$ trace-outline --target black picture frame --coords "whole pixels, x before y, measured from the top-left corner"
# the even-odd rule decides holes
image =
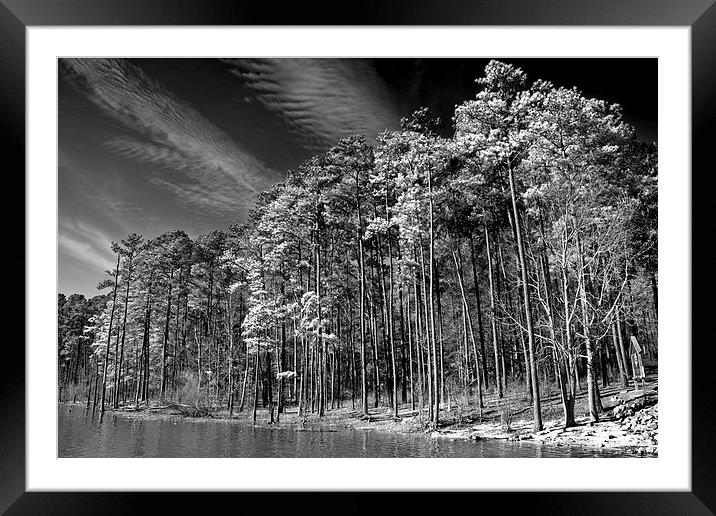
[[[25,268],[25,225],[18,223],[18,213],[25,213],[25,36],[27,27],[55,25],[506,25],[604,25],[691,26],[692,121],[692,222],[709,221],[709,201],[698,202],[697,195],[708,196],[709,189],[696,186],[713,174],[710,159],[716,101],[716,6],[713,0],[607,0],[514,0],[368,1],[346,4],[341,11],[338,3],[328,5],[294,2],[282,8],[266,3],[193,0],[0,0],[0,115],[2,152],[7,194],[4,203],[6,272],[5,295],[12,311],[23,313],[6,314],[6,321],[19,321],[31,307],[25,306],[24,279],[34,271]],[[692,330],[692,488],[691,492],[486,493],[462,495],[460,501],[446,494],[428,498],[426,492],[400,497],[401,511],[425,510],[431,500],[444,510],[462,502],[468,507],[501,507],[500,513],[511,512],[528,503],[537,514],[714,514],[716,510],[716,452],[712,416],[716,408],[710,383],[714,352],[710,338],[700,341]],[[212,493],[201,500],[184,493],[53,493],[25,492],[25,367],[0,372],[0,510],[12,514],[104,514],[140,512],[151,507],[148,498],[158,497],[164,512],[191,510],[198,501],[208,510],[241,497],[248,511],[247,494]],[[374,493],[323,494],[321,505],[335,511],[360,514],[382,503]],[[270,501],[258,501],[262,494],[252,494],[252,502],[265,503],[267,509],[284,506],[293,512],[321,510],[308,500],[312,493],[272,494]],[[24,328],[9,333],[5,327],[3,353],[8,363],[25,364]],[[714,255],[692,251],[692,271],[704,271],[705,276],[713,276]],[[711,303],[698,303],[692,292],[692,321],[703,325]]]

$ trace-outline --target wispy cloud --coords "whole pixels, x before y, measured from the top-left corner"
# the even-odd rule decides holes
[[[105,233],[99,229],[82,221],[74,219],[67,219],[60,222],[58,237],[58,247],[60,252],[80,262],[90,269],[96,272],[101,272],[110,268],[116,259],[111,251],[111,238]]]
[[[97,180],[97,168],[89,169],[69,151],[59,148],[58,153],[58,168],[61,180],[60,185],[61,193],[65,194],[62,190],[67,189],[71,190],[72,206],[76,207],[78,200],[85,202],[90,200],[95,211],[101,212],[103,218],[109,218],[118,226],[122,226],[122,218],[117,215],[127,215],[142,216],[143,208],[132,203],[130,199],[118,198],[116,191],[109,192],[101,181]],[[64,211],[69,206],[60,206],[60,212]]]
[[[341,138],[358,133],[366,134],[370,139],[386,128],[395,127],[400,119],[386,86],[369,61],[358,59],[278,59],[228,59],[222,60],[230,65],[230,71],[243,79],[245,84],[252,90],[259,102],[282,119],[296,139],[307,149],[317,151],[324,150]]]
[[[262,190],[274,176],[273,172],[247,149],[231,138],[188,104],[176,97],[130,62],[122,59],[70,59],[62,61],[69,76],[85,88],[90,99],[108,115],[135,133],[115,135],[107,139],[106,146],[120,156],[159,165],[161,172],[155,172],[150,179],[156,184],[171,188],[181,201],[203,209],[229,211],[244,209],[258,191]],[[165,177],[172,172],[180,172],[183,178]]]

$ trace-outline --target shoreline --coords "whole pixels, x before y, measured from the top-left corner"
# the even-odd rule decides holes
[[[298,431],[333,432],[343,429],[397,433],[405,435],[422,435],[432,439],[497,440],[526,443],[533,443],[537,446],[590,449],[596,451],[616,451],[632,457],[658,457],[658,403],[655,399],[649,404],[643,396],[633,395],[625,400],[619,400],[614,407],[606,408],[598,423],[589,424],[587,417],[575,417],[578,426],[564,429],[560,419],[545,419],[542,432],[532,432],[532,419],[521,418],[510,421],[509,427],[503,424],[496,408],[484,410],[482,419],[477,414],[461,412],[458,407],[441,409],[444,419],[436,430],[425,430],[420,415],[405,406],[396,420],[388,407],[371,408],[367,417],[349,407],[330,410],[321,418],[311,412],[302,421],[295,406],[286,407],[277,423],[269,423],[268,408],[260,408],[257,414],[256,426]],[[230,419],[226,410],[213,412],[208,415],[198,415],[193,406],[170,403],[162,406],[155,404],[135,409],[133,405],[123,406],[116,410],[108,410],[105,415],[114,414],[143,420],[172,419],[183,422],[206,422],[253,425],[251,411],[235,412]],[[86,407],[85,403],[64,402],[68,405]]]

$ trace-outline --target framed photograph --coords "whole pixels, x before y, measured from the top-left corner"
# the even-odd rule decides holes
[[[692,202],[692,179],[705,162],[714,103],[716,9],[707,1],[688,2],[676,10],[665,3],[607,2],[595,13],[586,2],[454,2],[406,7],[384,3],[347,18],[303,5],[285,11],[188,2],[2,2],[4,155],[16,157],[17,198],[26,224],[9,223],[8,242],[24,241],[24,285],[10,286],[25,290],[23,349],[8,338],[0,506],[10,514],[82,514],[145,505],[133,492],[284,492],[268,506],[281,511],[317,492],[344,493],[324,507],[370,508],[377,491],[411,491],[408,506],[423,507],[422,491],[445,491],[513,499],[552,513],[712,514],[716,505],[709,377],[712,349],[693,337],[692,323],[707,306],[691,300],[692,246],[692,221],[709,220],[704,203]],[[185,496],[163,496],[169,510],[188,508]]]

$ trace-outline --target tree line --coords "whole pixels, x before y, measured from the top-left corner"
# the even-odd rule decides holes
[[[500,404],[512,395],[525,397],[532,407],[535,431],[542,429],[543,390],[554,388],[561,400],[564,426],[574,426],[576,394],[586,388],[590,421],[600,419],[600,388],[616,381],[626,387],[633,374],[629,353],[630,336],[636,336],[651,358],[657,355],[657,146],[641,142],[617,106],[541,80],[530,83],[522,70],[494,60],[485,67],[476,96],[456,107],[450,131],[426,108],[402,120],[400,130],[381,132],[372,146],[364,136],[351,136],[285,174],[285,180],[260,193],[247,221],[191,238],[179,229],[148,240],[134,233],[111,246],[117,261],[97,287],[105,293],[93,298],[59,295],[59,398],[79,398],[104,410],[128,404],[185,403],[207,412],[252,410],[254,422],[259,404],[268,408],[271,423],[292,405],[303,418],[347,405],[367,415],[372,407],[389,406],[393,415],[420,414],[428,427],[436,427],[446,404],[460,403],[481,413],[490,398]]]

